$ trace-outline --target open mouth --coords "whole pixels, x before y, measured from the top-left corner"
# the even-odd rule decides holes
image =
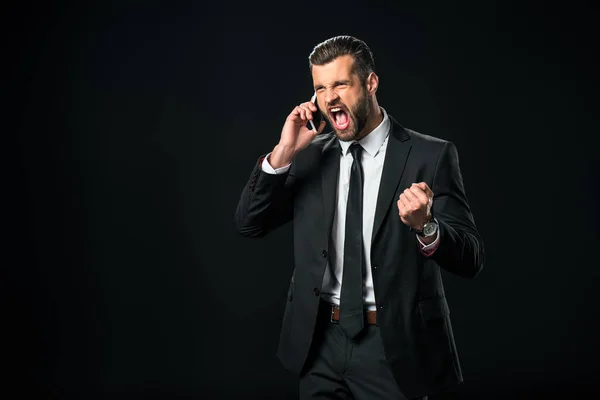
[[[341,130],[345,130],[348,126],[350,122],[350,118],[348,113],[345,108],[338,106],[334,107],[330,107],[329,112],[330,118],[332,122],[336,129]]]

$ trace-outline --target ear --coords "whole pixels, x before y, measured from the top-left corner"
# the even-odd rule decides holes
[[[375,72],[371,72],[368,76],[366,82],[366,86],[368,93],[372,95],[373,94],[377,91],[379,80],[378,76]]]

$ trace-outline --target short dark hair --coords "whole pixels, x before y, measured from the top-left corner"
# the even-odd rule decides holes
[[[353,72],[357,73],[361,81],[364,82],[370,73],[374,71],[374,60],[372,52],[365,42],[357,38],[347,35],[342,35],[330,38],[316,45],[309,56],[309,67],[312,72],[313,65],[324,65],[339,57],[346,55],[351,55],[354,61],[353,66]]]

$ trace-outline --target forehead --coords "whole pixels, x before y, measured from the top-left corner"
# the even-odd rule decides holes
[[[349,55],[345,55],[335,59],[329,63],[322,65],[314,65],[312,68],[312,73],[313,83],[316,85],[324,85],[335,81],[352,79],[353,75],[357,75],[353,71],[353,58]]]

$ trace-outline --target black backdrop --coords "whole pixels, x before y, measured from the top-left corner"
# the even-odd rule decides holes
[[[4,259],[4,364],[10,371],[1,390],[15,398],[89,399],[294,398],[296,379],[281,369],[274,355],[291,266],[291,226],[259,241],[237,236],[232,221],[237,201],[255,160],[276,144],[282,123],[292,107],[313,95],[306,58],[316,43],[335,34],[353,34],[367,41],[374,52],[380,80],[379,103],[406,127],[451,140],[457,145],[467,193],[487,250],[487,262],[481,275],[471,281],[444,274],[465,381],[456,391],[432,399],[549,398],[552,393],[598,393],[597,298],[592,291],[600,277],[597,253],[598,196],[594,141],[599,121],[595,112],[594,14],[592,8],[573,2],[552,6],[536,3],[479,2],[358,8],[349,4],[281,5],[276,9],[257,4],[181,2],[22,3],[5,11],[5,136],[18,142],[4,148],[17,159],[9,165],[5,227],[11,233]]]

